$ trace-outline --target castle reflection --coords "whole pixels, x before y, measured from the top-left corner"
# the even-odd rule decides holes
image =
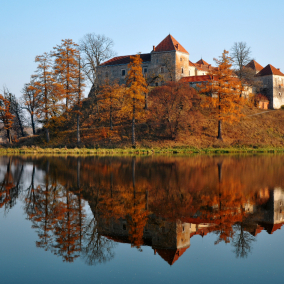
[[[0,205],[7,214],[14,206],[19,198],[24,204],[24,210],[38,236],[36,246],[61,257],[64,261],[71,262],[82,256],[89,265],[110,261],[115,256],[115,247],[117,243],[127,243],[141,251],[144,246],[150,246],[153,251],[172,266],[190,246],[190,239],[198,235],[203,237],[210,233],[216,235],[215,244],[222,242],[231,244],[237,257],[247,257],[258,234],[265,232],[272,234],[284,224],[283,206],[284,200],[284,177],[283,156],[253,157],[202,157],[187,158],[174,157],[138,158],[92,158],[2,157],[0,161],[1,168]]]

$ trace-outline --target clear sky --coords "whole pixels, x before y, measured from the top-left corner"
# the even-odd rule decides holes
[[[177,1],[161,0],[126,0],[122,1],[108,0],[76,0],[1,0],[0,5],[1,10],[0,21],[0,91],[5,84],[11,92],[19,96],[24,84],[28,82],[36,67],[34,60],[35,56],[51,50],[64,39],[70,38],[77,42],[87,33],[103,34],[113,39],[115,44],[114,49],[118,55],[123,55],[150,52],[153,45],[156,45],[170,33],[190,54],[190,60],[194,62],[202,58],[213,65],[213,58],[219,57],[224,49],[230,50],[234,42],[243,41],[252,48],[252,56],[263,66],[270,64],[284,71],[284,15],[284,0],[226,0],[181,0]]]

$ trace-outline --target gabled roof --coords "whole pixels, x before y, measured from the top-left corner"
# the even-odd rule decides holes
[[[281,70],[276,68],[270,64],[267,65],[267,66],[260,71],[257,75],[258,76],[274,75],[284,76],[284,74],[281,72],[279,71]]]
[[[263,68],[263,66],[262,66],[254,60],[252,60],[244,67],[250,68],[258,72],[262,70]]]
[[[114,65],[129,64],[130,62],[130,57],[135,55],[129,55],[125,56],[121,56],[115,57],[99,65],[102,66],[109,66]],[[140,56],[143,62],[146,62],[151,61],[151,54],[149,53],[147,54],[140,54]]]
[[[169,34],[169,35],[156,46],[153,51],[157,52],[168,51],[179,51],[181,52],[188,53],[180,43]]]
[[[195,64],[189,60],[189,66],[191,66],[195,67]]]
[[[200,59],[200,60],[196,62],[196,64],[205,65],[209,65],[207,62],[202,59]]]
[[[171,265],[173,265],[179,258],[187,249],[188,247],[184,248],[178,249],[156,249],[157,253],[167,262]]]

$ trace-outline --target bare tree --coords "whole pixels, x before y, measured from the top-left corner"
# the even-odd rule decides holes
[[[24,129],[25,117],[24,115],[22,106],[20,102],[16,97],[15,95],[11,93],[7,87],[4,87],[4,95],[6,98],[10,103],[10,113],[14,116],[13,127],[14,131],[16,132],[18,137],[23,137],[25,136]]]
[[[242,85],[242,92],[245,88],[245,86],[253,87],[257,91],[259,91],[262,86],[262,82],[261,81],[256,79],[255,74],[255,72],[250,68],[244,67],[252,60],[251,55],[251,48],[247,46],[246,42],[235,42],[232,48],[231,47],[232,54],[232,58],[234,62],[236,76],[237,75],[241,81]]]
[[[236,69],[239,73],[238,75],[241,80],[243,73],[244,66],[245,67],[251,60],[251,51],[250,47],[247,46],[246,42],[235,42],[232,48],[231,47],[232,55],[233,56],[231,56],[234,61],[234,65]]]
[[[37,121],[38,116],[39,118],[40,103],[41,97],[37,88],[36,88],[34,79],[32,78],[30,82],[30,83],[24,85],[24,87],[22,91],[23,95],[22,96],[22,101],[23,109],[27,111],[29,113],[31,120],[32,132],[33,130],[33,135],[35,135],[35,128]]]
[[[81,39],[79,48],[82,53],[82,70],[86,76],[86,77],[91,84],[93,89],[96,85],[97,81],[97,72],[96,67],[100,65],[103,62],[111,58],[116,54],[113,50],[114,45],[113,40],[109,38],[104,35],[101,35],[93,33],[88,33]]]

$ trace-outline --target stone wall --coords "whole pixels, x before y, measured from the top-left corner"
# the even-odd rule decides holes
[[[278,76],[274,75],[272,79],[273,83],[273,107],[274,109],[278,109],[281,108],[282,104],[284,107],[284,77],[282,76]]]

